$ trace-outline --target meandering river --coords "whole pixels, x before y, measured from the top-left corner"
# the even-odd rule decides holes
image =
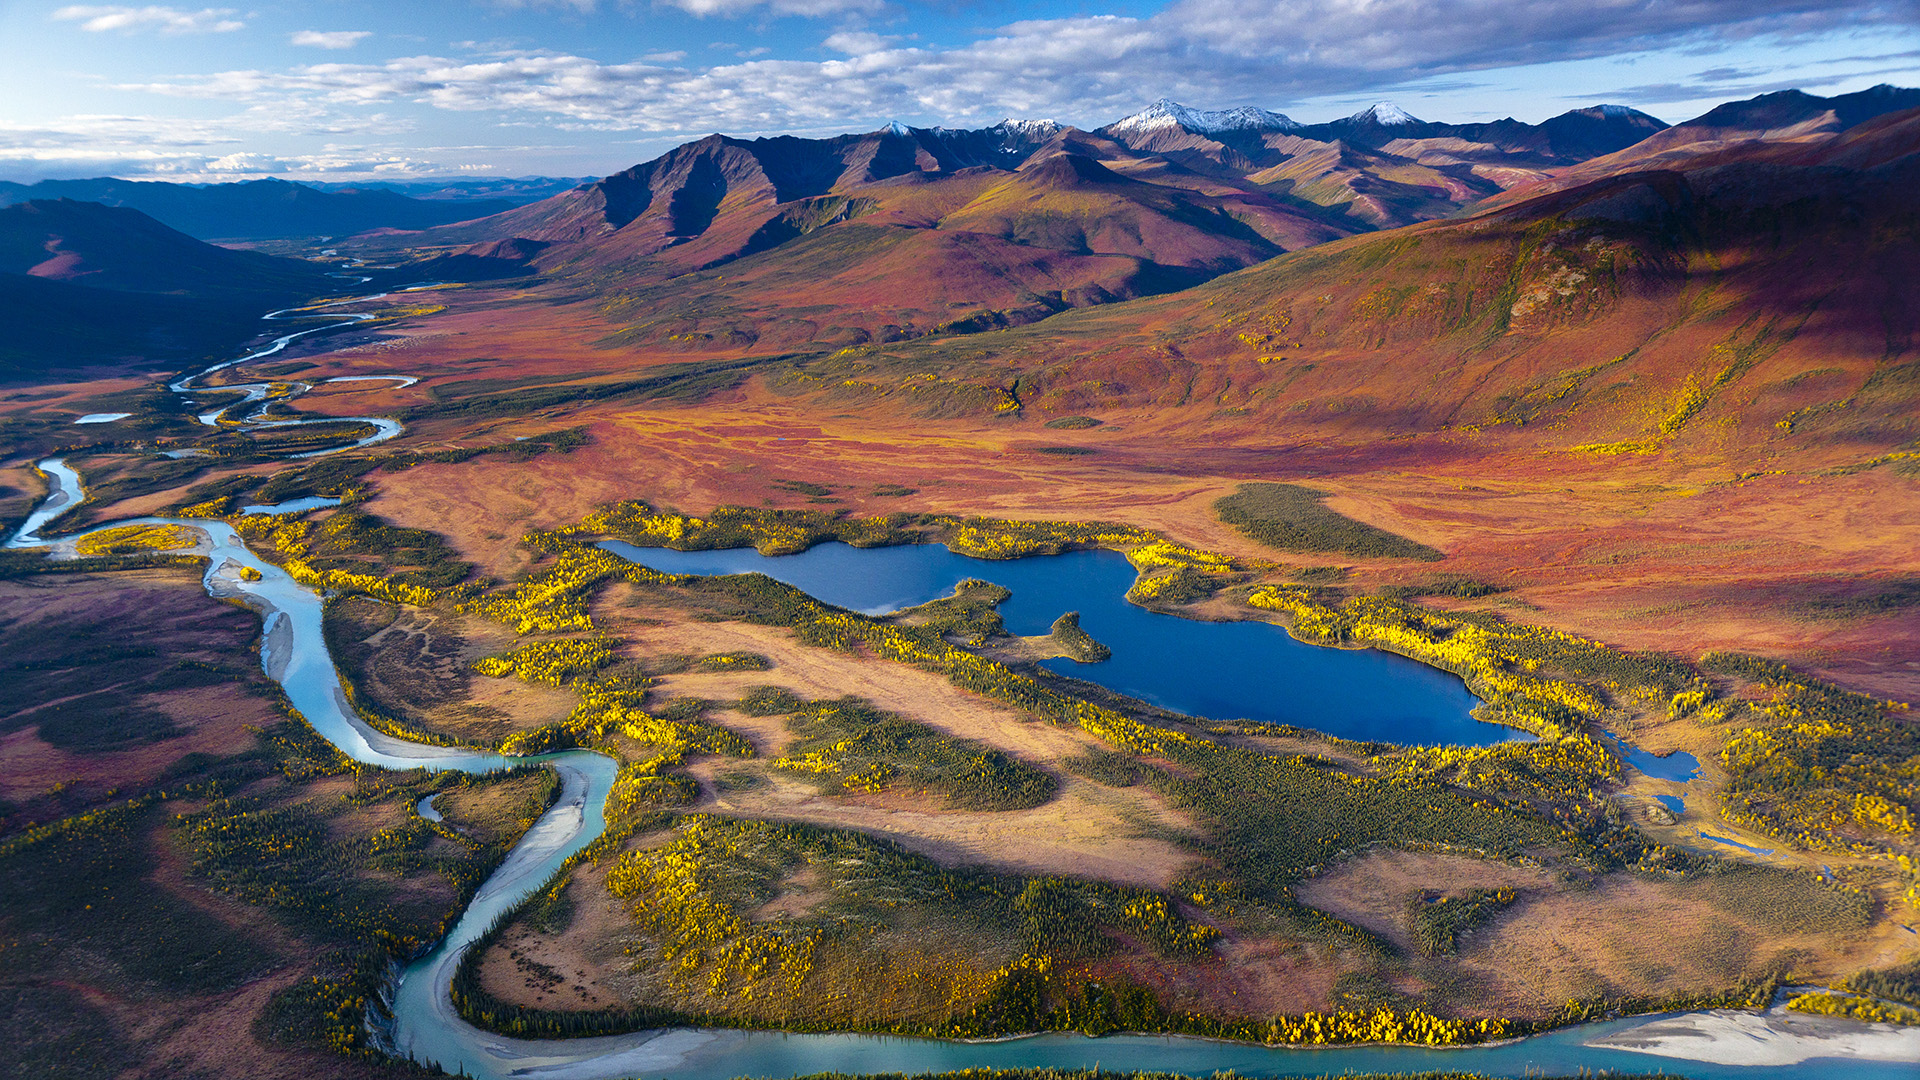
[[[375,427],[374,433],[349,444],[289,455],[294,460],[324,456],[387,441],[399,435],[404,427],[393,419],[373,416],[267,419],[267,410],[272,404],[288,402],[312,390],[314,383],[295,381],[202,386],[199,382],[215,372],[275,355],[300,337],[340,329],[377,318],[375,314],[360,312],[331,312],[324,309],[371,302],[393,295],[443,287],[445,282],[426,282],[389,291],[269,312],[263,319],[275,321],[306,318],[335,320],[285,334],[235,359],[223,361],[169,384],[169,390],[178,394],[241,394],[240,399],[196,415],[201,424],[218,428],[224,415],[249,404],[261,404],[261,408],[232,422],[241,431],[277,429],[318,424],[362,423]],[[323,380],[326,384],[392,381],[405,388],[419,381],[415,375],[346,375]],[[360,276],[355,283],[371,280]]]
[[[197,553],[209,559],[202,583],[211,596],[243,600],[263,617],[262,665],[314,730],[356,761],[388,768],[492,772],[518,764],[553,767],[562,782],[559,800],[525,835],[486,881],[443,941],[405,966],[391,992],[391,1022],[377,1024],[374,1036],[393,1052],[483,1080],[531,1077],[567,1080],[779,1078],[821,1071],[914,1073],[980,1067],[1100,1068],[1198,1073],[1232,1070],[1251,1076],[1313,1076],[1351,1071],[1472,1070],[1503,1077],[1570,1074],[1582,1070],[1654,1071],[1669,1066],[1702,1080],[1772,1080],[1809,1075],[1805,1063],[1818,1060],[1820,1074],[1864,1080],[1912,1080],[1920,1052],[1920,1032],[1815,1017],[1709,1012],[1598,1023],[1501,1045],[1439,1049],[1378,1046],[1309,1049],[1260,1046],[1181,1037],[1044,1035],[982,1044],[862,1035],[803,1035],[725,1030],[671,1029],[580,1040],[518,1040],[475,1029],[456,1014],[449,993],[449,980],[462,955],[493,923],[523,902],[604,829],[603,805],[618,768],[610,757],[581,749],[526,759],[415,743],[373,730],[349,706],[322,634],[322,597],[248,549],[232,525],[222,521],[153,517],[103,525],[173,524],[198,533]],[[52,489],[6,546],[53,548],[52,557],[73,557],[78,535],[46,541],[40,531],[84,500],[80,477],[59,458],[39,463]],[[295,335],[211,371],[276,351]],[[191,377],[174,384],[175,392],[194,393]]]

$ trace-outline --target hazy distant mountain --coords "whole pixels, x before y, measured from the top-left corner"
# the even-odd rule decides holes
[[[592,177],[558,177],[531,176],[514,178],[432,178],[408,181],[305,182],[306,186],[327,192],[343,192],[385,190],[426,202],[459,202],[504,201],[519,205],[550,197],[596,178]]]
[[[33,199],[68,198],[136,209],[176,229],[202,239],[256,239],[301,236],[343,236],[378,228],[419,229],[503,212],[517,204],[509,199],[423,201],[387,189],[327,191],[276,179],[203,186],[98,178],[82,180],[45,180],[29,186],[0,181],[0,207]]]

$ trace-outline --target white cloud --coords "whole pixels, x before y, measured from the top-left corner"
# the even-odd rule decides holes
[[[865,31],[844,31],[828,36],[821,44],[830,50],[856,56],[878,52],[897,39]]]
[[[132,87],[161,94],[262,103],[304,102],[323,108],[406,101],[451,111],[504,113],[503,120],[657,132],[762,131],[807,127],[878,125],[880,117],[921,115],[947,122],[993,121],[1003,115],[1062,115],[1088,123],[1111,119],[1164,92],[1189,100],[1278,102],[1303,93],[1329,94],[1379,84],[1383,72],[1412,77],[1451,65],[1472,66],[1448,51],[1413,57],[1402,54],[1418,41],[1394,44],[1389,55],[1345,57],[1341,63],[1247,57],[1222,49],[1196,56],[1202,46],[1149,20],[1098,16],[1006,26],[998,36],[957,49],[900,48],[865,36],[837,35],[828,42],[849,52],[847,58],[822,61],[755,59],[695,71],[646,61],[614,65],[568,54],[509,53],[472,61],[420,55],[373,64],[317,64],[280,72],[248,70],[179,78]],[[1478,51],[1479,43],[1465,40],[1460,48]]]
[[[304,30],[292,34],[289,39],[291,44],[298,46],[308,46],[331,50],[337,50],[350,48],[371,35],[372,31],[326,31]]]
[[[1644,48],[1738,39],[1764,33],[1787,36],[1897,21],[1911,0],[1856,0],[1850,6],[1819,0],[1470,0],[1443,6],[1419,0],[1314,0],[1256,5],[1240,0],[1181,0],[1150,18],[1104,15],[1017,22],[957,48],[906,47],[876,34],[848,29],[822,42],[846,57],[819,61],[775,59],[744,52],[739,62],[688,70],[669,52],[626,64],[560,53],[506,50],[481,58],[406,57],[373,64],[317,64],[280,71],[245,70],[179,77],[136,87],[160,94],[335,108],[393,101],[464,112],[498,112],[502,122],[671,133],[877,126],[885,116],[921,117],[948,123],[990,122],[1006,115],[1054,115],[1088,124],[1108,121],[1163,93],[1197,103],[1250,102],[1272,105],[1371,89],[1398,81],[1576,56],[1622,55]],[[712,12],[743,10],[743,0],[696,0]]]
[[[116,31],[130,33],[152,30],[165,34],[228,32],[243,29],[245,22],[230,17],[237,13],[232,9],[204,9],[192,11],[161,6],[76,5],[59,8],[50,16],[54,21],[79,21],[81,29],[92,32]]]
[[[378,155],[359,143],[391,143],[423,109],[476,114],[487,122],[528,132],[638,132],[620,153],[665,146],[702,133],[820,133],[877,128],[888,117],[962,125],[990,123],[1004,116],[1053,115],[1088,127],[1114,119],[1163,94],[1199,105],[1248,102],[1280,108],[1305,96],[1323,100],[1399,82],[1576,56],[1621,57],[1649,48],[1694,48],[1771,33],[1777,41],[1897,21],[1912,0],[1682,0],[1460,0],[1451,21],[1410,0],[1300,0],[1257,7],[1242,0],[1179,0],[1153,17],[1089,16],[1012,23],[957,47],[937,48],[848,28],[820,42],[840,57],[802,60],[746,56],[713,66],[688,66],[678,50],[622,63],[485,42],[485,52],[176,76],[120,89],[239,105],[243,113],[191,130],[71,117],[48,124],[40,145],[0,126],[0,160],[150,160],[141,170],[217,171],[261,162],[233,155],[267,146],[348,145],[335,156],[284,157],[289,169],[380,168]],[[714,0],[714,14],[749,8]],[[417,151],[391,154],[404,164]]]
[[[268,116],[264,110],[254,110],[214,122],[139,115],[72,115],[38,127],[0,124],[0,170],[15,179],[109,175],[133,176],[184,182],[216,182],[272,176],[345,181],[383,175],[426,175],[487,170],[472,159],[494,156],[501,147],[406,148],[328,141],[312,152],[276,154],[249,150],[244,146],[255,133],[296,129],[307,135],[323,130]],[[365,128],[385,134],[401,127],[375,118]]]
[[[1708,52],[1731,40],[1759,33],[1829,29],[1871,19],[1911,20],[1911,0],[1526,0],[1302,0],[1257,5],[1234,0],[1179,0],[1153,20],[1224,55],[1267,61],[1282,59],[1321,67],[1378,70],[1457,69],[1543,60],[1564,60],[1619,52],[1623,43],[1692,37]]]

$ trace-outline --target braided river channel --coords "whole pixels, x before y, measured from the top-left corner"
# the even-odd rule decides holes
[[[371,729],[349,706],[322,633],[322,597],[248,549],[234,528],[223,521],[154,517],[101,525],[173,524],[198,534],[196,553],[209,560],[202,581],[209,595],[243,601],[263,616],[262,664],[306,722],[350,759],[385,768],[486,773],[534,763],[554,769],[563,784],[559,799],[517,843],[440,943],[403,966],[369,1024],[376,1041],[392,1053],[484,1080],[524,1077],[566,1080],[784,1078],[822,1071],[916,1073],[987,1067],[1092,1068],[1277,1077],[1447,1069],[1515,1077],[1614,1071],[1757,1080],[1818,1075],[1872,1080],[1915,1080],[1920,1068],[1920,1031],[1784,1013],[1694,1012],[1591,1024],[1500,1044],[1452,1048],[1371,1045],[1306,1049],[1165,1036],[1049,1034],[988,1042],[679,1028],[570,1040],[515,1039],[474,1028],[457,1015],[449,993],[450,976],[471,944],[545,884],[565,861],[604,831],[603,807],[618,767],[610,757],[582,749],[526,758],[409,742]],[[1508,735],[1465,716],[1472,699],[1455,678],[1396,657],[1315,648],[1285,639],[1293,651],[1276,661],[1309,699],[1296,713],[1280,707],[1272,719],[1306,720],[1351,737],[1385,737],[1420,717],[1457,725],[1450,741],[1485,743]],[[1022,604],[1051,616],[1069,608],[1105,612],[1125,590],[1121,569],[1108,560],[1046,555],[1005,564],[945,564],[941,548],[905,561],[920,577],[890,582],[831,550],[800,567],[840,569],[801,586],[850,607],[888,610],[916,602],[954,573],[1000,580],[1017,567],[1009,626],[1031,621]],[[1204,644],[1143,675],[1096,676],[1097,664],[1071,673],[1152,701],[1205,714],[1226,707]],[[40,530],[85,500],[79,475],[58,458],[39,463],[52,491],[6,546],[50,549],[50,558],[74,558],[78,535],[44,540]],[[780,563],[746,552],[699,554],[712,560],[699,571],[678,553],[635,549],[621,554],[675,572],[723,573],[755,568],[791,578]],[[172,385],[180,393],[242,392],[253,402],[255,386],[198,388],[196,375]],[[1374,683],[1413,680],[1409,704],[1393,705]],[[395,420],[357,417],[375,425],[384,439],[402,431]],[[210,371],[279,351],[294,335]],[[1103,614],[1090,631],[1124,636]],[[1272,627],[1194,623],[1263,633]],[[1185,621],[1139,613],[1162,626]]]

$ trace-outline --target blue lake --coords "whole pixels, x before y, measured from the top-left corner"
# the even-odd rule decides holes
[[[1150,612],[1124,599],[1136,573],[1123,556],[1110,551],[1082,551],[1012,560],[978,560],[933,544],[859,549],[838,542],[818,545],[803,554],[768,558],[749,548],[685,552],[606,540],[602,548],[663,573],[709,575],[760,572],[795,587],[824,602],[872,615],[886,614],[949,595],[960,581],[974,577],[1005,586],[1013,595],[999,607],[1009,633],[1043,635],[1063,612],[1078,611],[1082,628],[1113,651],[1111,659],[1092,665],[1059,658],[1042,662],[1049,669],[1188,716],[1294,724],[1351,739],[1410,744],[1486,745],[1527,736],[1517,730],[1473,720],[1469,711],[1479,703],[1458,677],[1397,655],[1371,650],[1332,649],[1298,642],[1279,627],[1259,622],[1204,622]]]

